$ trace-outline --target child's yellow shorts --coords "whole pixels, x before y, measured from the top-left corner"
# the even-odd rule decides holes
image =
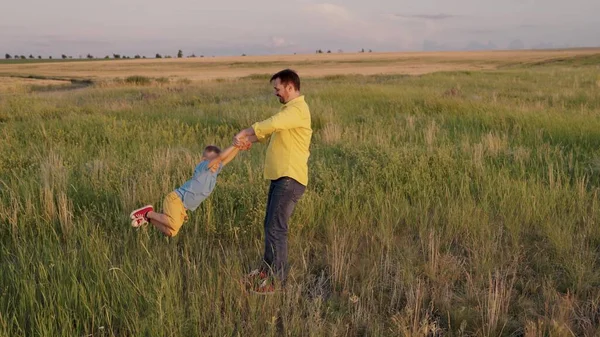
[[[171,237],[176,236],[184,222],[188,219],[185,207],[181,199],[177,193],[173,191],[166,196],[163,202],[163,210],[164,214],[168,217],[168,225],[171,231]]]

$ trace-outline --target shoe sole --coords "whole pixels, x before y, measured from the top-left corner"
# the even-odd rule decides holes
[[[147,220],[142,223],[138,225],[136,221],[134,220],[131,222],[131,226],[135,228],[142,228],[144,226],[148,224]]]

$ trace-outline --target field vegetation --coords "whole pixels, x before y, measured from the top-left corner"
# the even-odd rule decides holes
[[[189,178],[206,144],[228,145],[235,132],[279,109],[265,75],[255,69],[246,77],[199,81],[124,72],[119,80],[95,81],[92,85],[20,83],[0,93],[0,336],[566,336],[597,336],[600,329],[600,55],[587,55],[523,61],[505,60],[491,70],[435,72],[418,76],[355,74],[304,78],[303,89],[312,112],[313,137],[309,186],[292,219],[290,236],[291,282],[285,290],[269,297],[245,294],[237,283],[241,276],[258,264],[262,249],[262,228],[268,183],[261,178],[265,148],[259,145],[241,155],[221,173],[215,192],[190,218],[178,236],[168,240],[151,228],[132,229],[127,218],[132,209],[150,203],[159,206],[164,195]],[[45,75],[44,68],[1,69],[6,72]],[[83,67],[84,61],[64,64]]]

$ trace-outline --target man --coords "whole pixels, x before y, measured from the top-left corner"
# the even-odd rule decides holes
[[[283,105],[280,111],[268,119],[254,124],[249,128],[243,130],[234,137],[234,145],[239,146],[255,142],[268,143],[264,171],[264,176],[270,183],[264,227],[265,231],[265,241],[264,262],[262,268],[249,274],[248,280],[255,292],[262,293],[272,293],[276,287],[272,276],[276,276],[284,285],[286,280],[289,268],[288,263],[288,221],[292,214],[296,204],[302,196],[308,183],[308,160],[310,153],[309,148],[312,135],[311,118],[309,108],[300,92],[300,79],[296,72],[286,69],[272,76],[271,80],[276,96]]]

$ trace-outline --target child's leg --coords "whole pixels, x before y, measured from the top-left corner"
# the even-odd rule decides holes
[[[171,237],[172,235],[172,231],[169,225],[169,221],[168,217],[164,214],[151,211],[146,214],[146,216],[150,223],[153,225],[160,231],[165,235]]]
[[[186,218],[186,210],[180,198],[176,192],[170,192],[165,198],[163,202],[163,213],[158,213],[153,211],[146,213],[146,218],[160,231],[165,235],[169,237],[173,237],[177,235],[182,225]]]

